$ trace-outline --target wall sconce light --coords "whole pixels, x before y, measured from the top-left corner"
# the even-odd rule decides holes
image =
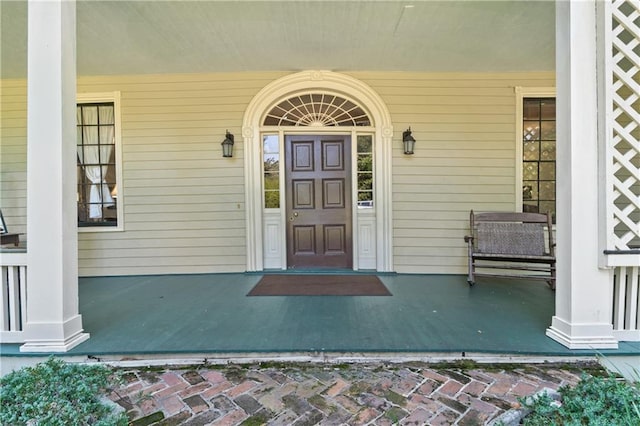
[[[233,157],[234,134],[231,134],[227,129],[224,141],[220,144],[222,145],[223,157]]]
[[[403,133],[403,140],[404,154],[409,155],[415,154],[414,153],[414,149],[416,140],[412,137],[410,127],[405,131]]]

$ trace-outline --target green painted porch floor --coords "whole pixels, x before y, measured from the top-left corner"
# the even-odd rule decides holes
[[[79,287],[81,312],[85,329],[92,337],[70,351],[67,355],[186,354],[333,352],[381,353],[487,353],[542,356],[589,355],[596,351],[571,351],[544,335],[554,313],[554,293],[543,282],[483,278],[473,287],[468,286],[465,275],[423,275],[381,274],[380,278],[394,296],[288,296],[246,297],[262,275],[240,274],[212,274],[81,278]],[[623,342],[618,350],[597,351],[606,354],[640,354],[640,342]],[[3,344],[2,355],[18,354],[19,345]]]

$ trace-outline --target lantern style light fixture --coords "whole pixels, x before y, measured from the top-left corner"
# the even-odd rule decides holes
[[[410,155],[414,154],[414,149],[416,140],[412,137],[411,133],[411,129],[410,127],[405,131],[403,133],[403,142],[404,154],[409,155]]]
[[[220,144],[222,145],[223,157],[233,157],[234,134],[231,134],[227,129],[224,141]]]

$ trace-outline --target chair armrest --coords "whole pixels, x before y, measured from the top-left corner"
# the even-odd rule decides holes
[[[474,238],[473,236],[464,236],[464,241],[467,243],[473,242]]]

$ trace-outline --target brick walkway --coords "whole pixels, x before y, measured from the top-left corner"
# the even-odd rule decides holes
[[[166,369],[123,369],[124,384],[109,395],[111,399],[125,408],[134,426],[147,425],[329,425],[481,425],[487,423],[515,405],[518,397],[532,394],[544,388],[556,389],[565,384],[575,385],[583,370],[600,369],[596,364],[535,365],[500,365],[426,364],[420,363],[390,364],[374,363],[370,364],[278,364],[207,366]]]

